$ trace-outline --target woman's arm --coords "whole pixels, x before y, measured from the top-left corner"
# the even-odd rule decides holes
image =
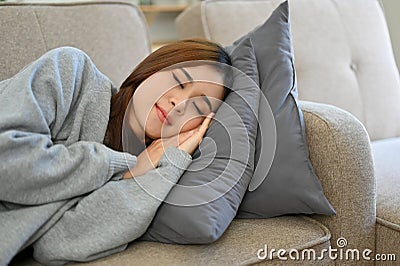
[[[0,201],[3,201],[27,205],[37,205],[67,199],[85,194],[98,188],[111,179],[121,179],[123,173],[136,164],[136,157],[130,154],[115,151],[100,143],[84,141],[80,141],[68,146],[59,144],[53,145],[50,137],[40,134],[15,130],[10,130],[0,134]]]
[[[155,215],[158,208],[173,186],[179,179],[191,161],[191,155],[179,148],[168,147],[159,162],[158,167],[140,176],[134,178],[108,182],[102,187],[80,200],[76,206],[65,213],[61,219],[34,244],[34,258],[40,262],[49,265],[58,265],[73,261],[88,261],[100,258],[126,249],[128,243],[140,237],[147,229]]]
[[[98,188],[111,179],[122,178],[122,173],[136,165],[136,157],[129,154],[113,151],[101,143],[108,119],[112,82],[98,70],[87,55],[78,49],[67,47],[62,47],[48,52],[27,66],[13,77],[0,83],[0,200],[19,204],[30,205],[42,204],[70,198],[88,193]]]

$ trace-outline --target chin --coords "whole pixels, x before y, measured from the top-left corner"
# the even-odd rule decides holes
[[[158,139],[162,136],[161,135],[159,131],[158,133],[151,130],[146,130],[145,132],[146,137],[153,139]]]

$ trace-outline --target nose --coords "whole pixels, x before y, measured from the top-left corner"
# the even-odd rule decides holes
[[[190,97],[184,93],[177,93],[177,94],[170,97],[170,103],[172,106],[173,110],[180,115],[184,114],[186,107],[188,98]]]

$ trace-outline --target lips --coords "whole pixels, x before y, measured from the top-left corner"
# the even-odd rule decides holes
[[[158,116],[160,120],[163,124],[170,125],[170,123],[167,117],[167,112],[159,106],[156,103],[155,105],[157,113]]]

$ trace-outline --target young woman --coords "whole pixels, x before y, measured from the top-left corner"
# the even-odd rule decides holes
[[[203,39],[187,39],[163,46],[151,54],[140,63],[117,91],[108,78],[98,71],[88,56],[77,48],[65,47],[52,50],[27,66],[12,78],[0,82],[0,183],[0,265],[8,264],[15,255],[22,250],[33,247],[34,258],[45,264],[62,264],[72,261],[88,261],[106,256],[126,249],[128,243],[140,237],[146,230],[163,200],[191,162],[191,156],[201,141],[221,100],[225,98],[229,90],[225,85],[226,75],[215,65],[209,62],[231,65],[229,56],[220,45]],[[137,157],[125,151],[123,134],[126,129],[146,145]],[[212,82],[197,82],[197,80],[211,80]],[[186,65],[181,63],[189,61],[194,63]]]

